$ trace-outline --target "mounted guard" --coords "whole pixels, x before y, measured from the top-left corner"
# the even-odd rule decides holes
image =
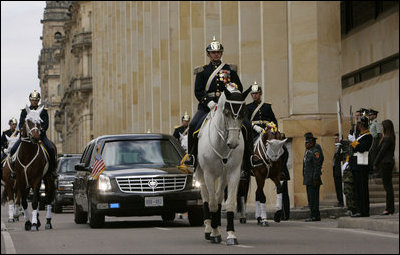
[[[19,124],[19,130],[22,130],[23,126],[25,122],[25,119],[28,113],[27,110],[37,110],[43,108],[40,114],[41,123],[40,142],[45,148],[46,152],[48,153],[49,167],[49,172],[54,180],[57,176],[56,169],[56,149],[54,145],[47,137],[46,132],[49,126],[49,118],[47,110],[43,105],[39,105],[40,97],[41,99],[40,93],[35,90],[29,95],[29,100],[31,104],[30,106],[22,109],[21,112]],[[21,143],[21,139],[19,139],[12,148],[10,152],[12,156],[13,155]],[[13,160],[12,167],[15,162]]]

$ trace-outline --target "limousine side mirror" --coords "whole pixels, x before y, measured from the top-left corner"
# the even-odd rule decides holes
[[[86,167],[85,169],[85,164],[83,163],[79,163],[75,165],[75,170],[78,171],[88,171]]]

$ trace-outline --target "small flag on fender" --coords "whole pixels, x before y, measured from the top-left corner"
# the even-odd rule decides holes
[[[96,145],[97,147],[97,151],[94,157],[95,161],[93,167],[92,172],[90,176],[94,179],[97,180],[99,176],[106,168],[105,164],[100,152],[100,147]]]

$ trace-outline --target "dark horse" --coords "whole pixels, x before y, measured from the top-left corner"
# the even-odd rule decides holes
[[[25,230],[37,231],[40,226],[40,222],[38,218],[38,211],[39,191],[42,179],[44,180],[46,196],[43,202],[48,205],[46,218],[47,220],[45,228],[50,229],[52,228],[51,221],[51,202],[54,198],[55,188],[54,180],[52,179],[50,174],[46,174],[49,164],[48,156],[43,146],[40,142],[41,122],[40,114],[43,109],[43,106],[37,110],[31,110],[26,106],[27,114],[21,133],[21,143],[16,152],[16,160],[14,169],[16,173],[16,184],[17,196],[16,203],[20,205],[20,201],[25,211]],[[27,197],[31,187],[33,191],[32,210],[32,224],[29,220]]]
[[[284,151],[283,146],[287,139],[282,140],[281,134],[273,123],[268,123],[265,129],[257,140],[254,147],[254,155],[264,162],[260,165],[254,166],[252,173],[256,180],[257,185],[256,196],[256,203],[255,214],[258,223],[264,226],[268,226],[266,210],[266,197],[264,193],[264,188],[265,180],[269,178],[273,181],[276,187],[277,195],[276,203],[277,211],[274,216],[274,221],[280,222],[282,214],[282,188],[280,180],[284,155]]]
[[[2,173],[2,177],[1,179],[4,184],[4,190],[2,194],[1,200],[1,204],[4,205],[7,201],[8,203],[8,209],[9,215],[8,222],[12,222],[19,221],[19,210],[20,209],[15,206],[15,179],[11,178],[12,172],[13,172],[10,163],[10,159],[11,158],[7,157],[4,163]]]

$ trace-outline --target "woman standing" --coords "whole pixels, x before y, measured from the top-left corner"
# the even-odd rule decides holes
[[[395,141],[395,135],[393,123],[391,120],[387,119],[382,122],[383,131],[383,135],[379,142],[377,149],[378,152],[374,161],[374,170],[380,169],[382,175],[382,179],[385,191],[386,191],[386,208],[382,215],[386,215],[393,214],[395,210],[394,203],[394,194],[392,182],[392,176],[393,168],[395,163],[394,159]]]

